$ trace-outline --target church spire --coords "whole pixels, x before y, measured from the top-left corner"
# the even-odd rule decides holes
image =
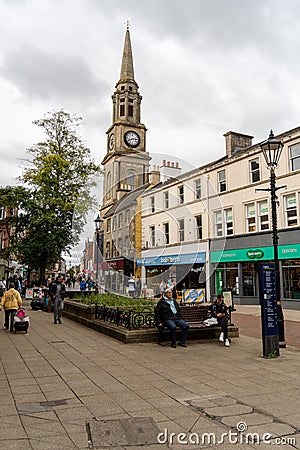
[[[119,82],[130,81],[134,81],[134,75],[133,60],[131,42],[130,37],[129,26],[127,23],[127,28],[125,36],[124,46],[123,53],[121,69]]]

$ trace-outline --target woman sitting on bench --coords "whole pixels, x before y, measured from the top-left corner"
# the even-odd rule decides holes
[[[221,332],[219,337],[219,341],[224,343],[226,347],[230,347],[230,341],[228,338],[228,323],[230,319],[230,314],[229,307],[224,303],[224,299],[220,293],[217,297],[216,301],[211,304],[209,308],[212,316],[216,318],[218,322],[218,324],[221,328]]]

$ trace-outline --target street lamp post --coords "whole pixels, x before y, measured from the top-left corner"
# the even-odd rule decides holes
[[[274,257],[275,275],[275,283],[277,311],[278,329],[279,347],[284,348],[286,347],[284,326],[284,319],[281,301],[280,272],[279,268],[278,247],[278,238],[277,215],[277,209],[278,199],[276,193],[281,187],[276,187],[276,179],[275,170],[277,167],[282,152],[283,144],[281,141],[275,138],[272,129],[268,139],[260,144],[267,166],[270,171],[270,189],[263,189],[270,192],[271,196],[272,226],[272,237]]]
[[[100,230],[100,226],[101,220],[99,215],[99,213],[97,217],[94,221],[95,225],[95,239],[96,247],[95,245],[96,272],[96,282],[98,286],[99,270],[99,242]]]

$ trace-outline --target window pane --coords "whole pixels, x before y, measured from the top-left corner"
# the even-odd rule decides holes
[[[290,147],[289,148],[291,171],[299,170],[300,168],[300,144],[297,144]]]
[[[253,183],[259,181],[260,181],[260,176],[259,163],[259,159],[257,158],[255,159],[250,161],[250,181]]]
[[[184,241],[184,219],[180,219],[178,220],[179,236],[179,240],[180,242]]]
[[[202,180],[198,179],[196,180],[195,181],[195,199],[200,199],[201,197],[201,181]]]
[[[169,208],[169,192],[167,191],[168,192],[164,192],[164,208],[167,209]]]
[[[196,216],[195,215],[196,227],[196,239],[202,239],[202,216],[200,215]]]
[[[298,222],[297,216],[297,212],[296,195],[292,194],[285,197],[286,220],[286,225],[289,226],[296,226]]]
[[[233,212],[231,208],[226,210],[225,209],[226,227],[226,235],[232,235],[233,233]]]

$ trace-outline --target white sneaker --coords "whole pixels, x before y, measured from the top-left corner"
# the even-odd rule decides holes
[[[225,346],[228,347],[230,346],[230,342],[229,339],[226,339],[225,342]]]
[[[222,342],[224,342],[224,332],[221,332],[219,337],[219,341]]]

